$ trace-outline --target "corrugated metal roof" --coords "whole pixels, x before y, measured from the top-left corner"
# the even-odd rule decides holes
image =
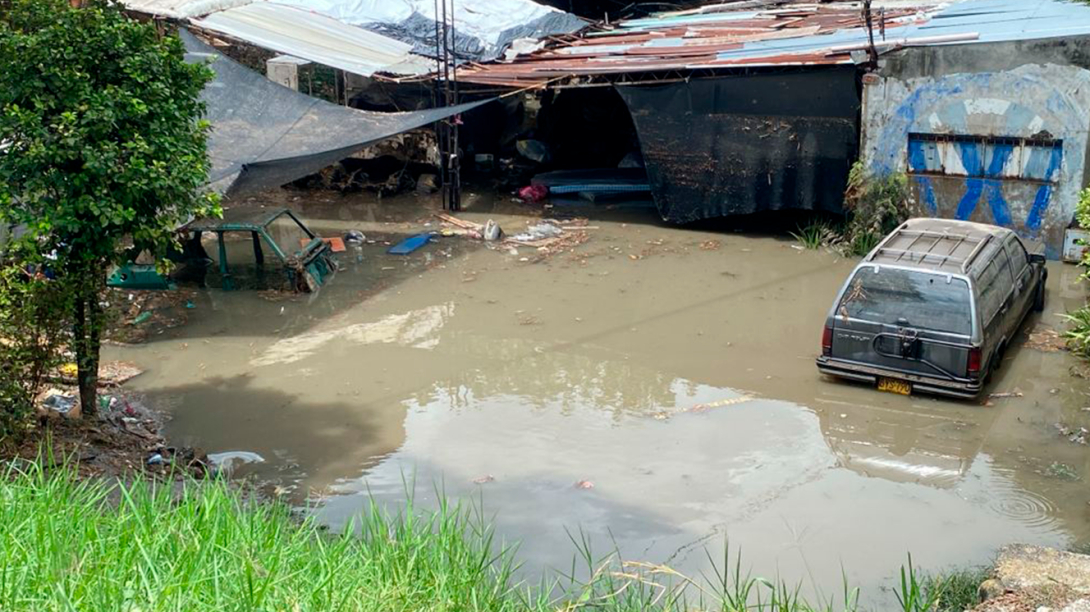
[[[432,63],[419,56],[410,55],[411,45],[349,25],[317,13],[269,2],[255,2],[214,13],[202,19],[191,21],[198,27],[236,38],[266,48],[364,76],[370,76],[378,72],[401,74],[425,74],[433,69]]]
[[[979,42],[996,42],[1032,39],[1090,35],[1090,4],[1068,0],[968,0],[951,6],[934,17],[929,23],[919,25],[916,29],[922,35],[932,35],[963,31],[973,31],[979,33]]]
[[[754,2],[731,3],[619,22],[602,31],[586,33],[578,39],[558,42],[542,50],[504,62],[473,65],[457,72],[461,81],[504,86],[527,86],[565,77],[753,66],[832,64],[851,63],[850,51],[867,49],[868,38],[858,2],[819,3],[786,0],[767,10],[731,10],[736,5],[752,9]],[[1090,34],[1090,6],[1061,0],[966,0],[941,6],[907,6],[903,3],[875,6],[875,42],[879,52],[906,46],[1002,41]]]

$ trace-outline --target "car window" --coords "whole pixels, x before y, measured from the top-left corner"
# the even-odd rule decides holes
[[[1005,244],[1007,253],[1011,264],[1013,274],[1016,279],[1024,277],[1029,272],[1028,259],[1028,255],[1024,247],[1017,238],[1012,237]]]
[[[878,266],[866,266],[859,269],[850,282],[838,308],[838,316],[886,324],[944,332],[969,336],[972,330],[971,299],[968,283],[964,280],[947,275]]]
[[[1007,255],[1001,249],[988,262],[976,281],[977,290],[980,297],[981,321],[986,326],[1000,309],[1008,296],[1012,285],[1011,275]]]

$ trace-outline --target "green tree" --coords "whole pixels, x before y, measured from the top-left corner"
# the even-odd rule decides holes
[[[163,255],[174,240],[174,228],[192,216],[218,211],[218,200],[205,187],[210,166],[206,153],[208,127],[199,95],[212,74],[206,66],[185,63],[183,46],[175,35],[162,35],[153,24],[131,20],[110,0],[92,0],[75,9],[63,0],[0,0],[0,225],[23,227],[26,233],[8,248],[21,262],[34,263],[65,287],[71,297],[71,346],[76,355],[82,410],[89,415],[95,410],[99,353],[105,316],[101,305],[108,267],[123,260],[126,246]]]

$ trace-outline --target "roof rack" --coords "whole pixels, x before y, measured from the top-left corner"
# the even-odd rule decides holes
[[[902,226],[889,235],[875,250],[867,260],[871,261],[883,255],[894,258],[894,263],[906,258],[910,262],[923,263],[928,260],[937,260],[938,267],[948,264],[958,265],[961,273],[966,273],[982,250],[989,244],[993,236],[989,234],[975,236],[963,233],[955,233],[943,231],[908,229]],[[900,237],[913,238],[905,248],[892,248],[884,246]],[[925,237],[935,239],[926,251],[912,250],[918,241]],[[974,247],[967,256],[956,258],[953,254],[964,244],[970,244]],[[946,254],[934,253],[935,247],[948,240],[953,241]]]

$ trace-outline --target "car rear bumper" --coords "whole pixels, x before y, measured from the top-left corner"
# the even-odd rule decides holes
[[[982,382],[967,380],[952,380],[909,374],[904,372],[846,361],[822,356],[817,359],[817,367],[822,373],[842,378],[864,382],[875,385],[880,377],[896,379],[910,383],[914,391],[965,399],[978,397],[983,388]]]

